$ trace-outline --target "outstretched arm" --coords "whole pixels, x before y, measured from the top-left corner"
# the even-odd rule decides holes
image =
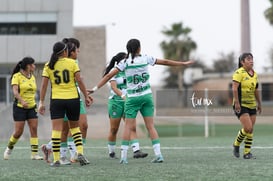
[[[156,62],[156,64],[160,65],[175,66],[185,66],[190,65],[194,63],[195,62],[191,60],[187,61],[177,61],[166,59],[157,59]]]
[[[120,71],[116,68],[114,68],[114,69],[104,76],[99,82],[96,86],[91,89],[89,89],[87,90],[89,94],[90,94],[94,92],[98,89],[100,88],[104,85],[115,75]]]

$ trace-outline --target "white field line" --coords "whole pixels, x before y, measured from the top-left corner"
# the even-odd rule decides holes
[[[229,146],[219,146],[205,147],[207,146],[200,147],[196,146],[198,147],[162,147],[161,145],[161,149],[166,150],[203,150],[220,149],[230,149],[233,147]],[[273,146],[254,146],[251,148],[256,149],[273,149]],[[84,146],[84,149],[106,149],[109,147],[102,147],[98,146],[94,147],[90,146]],[[15,149],[22,149],[22,150],[26,149],[30,149],[30,147],[28,146],[15,146],[14,150]],[[140,148],[150,149],[154,149],[150,146],[143,146]],[[1,149],[5,149],[7,147],[0,147]],[[117,148],[119,148],[118,146]]]

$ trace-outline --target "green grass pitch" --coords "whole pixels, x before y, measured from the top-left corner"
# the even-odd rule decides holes
[[[232,144],[238,129],[229,131],[231,135],[224,134],[223,136],[204,138],[203,136],[175,137],[160,137],[162,151],[165,160],[164,163],[155,164],[150,162],[153,157],[153,152],[149,138],[139,140],[142,150],[149,153],[149,157],[142,159],[133,159],[131,148],[128,153],[129,161],[128,165],[121,165],[118,160],[109,159],[106,144],[106,140],[88,140],[85,149],[85,154],[91,163],[86,166],[81,166],[77,163],[67,166],[62,166],[58,168],[53,168],[43,161],[38,161],[30,160],[30,155],[29,142],[20,140],[13,151],[10,160],[6,160],[0,159],[0,181],[4,180],[11,181],[15,180],[38,181],[42,180],[51,181],[84,181],[88,180],[97,181],[117,180],[136,181],[140,180],[143,181],[185,181],[237,181],[272,180],[273,176],[273,147],[272,134],[264,134],[263,130],[259,128],[254,135],[254,140],[252,152],[258,159],[244,160],[241,156],[239,159],[232,156]],[[2,156],[5,149],[6,141],[0,141],[0,148]],[[41,140],[40,144],[45,143],[45,140]],[[119,149],[117,148],[118,157],[119,155]],[[121,144],[119,139],[118,144]],[[269,127],[268,125],[263,127]]]

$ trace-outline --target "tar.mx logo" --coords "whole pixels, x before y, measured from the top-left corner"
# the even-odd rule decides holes
[[[195,97],[195,93],[193,93],[191,99],[192,106],[194,107],[194,108],[198,106],[198,107],[201,106],[209,106],[213,104],[212,101],[212,99],[206,98],[199,97],[201,98]]]

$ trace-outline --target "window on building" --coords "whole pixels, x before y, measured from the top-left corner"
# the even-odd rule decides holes
[[[39,35],[45,35],[56,34],[57,32],[57,14],[55,13],[0,13],[0,35]]]
[[[9,77],[7,76],[0,76],[0,103],[6,103],[4,104],[10,103],[10,102],[12,99],[12,95],[10,91],[12,91],[9,86]]]
[[[46,34],[56,34],[56,23],[52,22],[52,23],[47,22],[45,23],[37,23],[31,22],[33,23],[29,23],[25,22],[27,23],[0,23],[0,34],[3,35],[24,35]]]
[[[5,96],[6,98],[6,79],[4,78],[0,78],[0,93],[1,91],[0,96],[0,102],[5,102],[6,101]]]
[[[262,83],[262,92],[261,97],[262,95],[262,101],[273,101],[273,83]]]

